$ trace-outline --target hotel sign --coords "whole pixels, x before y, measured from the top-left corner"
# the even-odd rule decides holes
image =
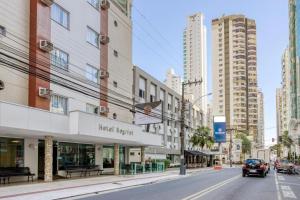
[[[116,126],[110,126],[104,125],[100,123],[99,123],[98,127],[99,131],[107,133],[117,133],[123,135],[133,136],[134,135],[134,131],[131,129],[127,128],[123,128]]]

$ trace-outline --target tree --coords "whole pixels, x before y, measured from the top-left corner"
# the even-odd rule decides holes
[[[247,138],[246,134],[242,133],[238,133],[236,136],[237,139],[241,139],[242,141],[242,152],[244,155],[248,153],[250,154],[251,152],[251,141]]]
[[[289,149],[290,149],[293,143],[293,141],[289,136],[288,131],[284,131],[283,135],[282,136],[282,142],[283,146],[288,148]]]
[[[211,132],[209,128],[207,127],[201,127],[199,126],[195,131],[193,135],[190,139],[191,144],[192,142],[193,147],[198,146],[203,150],[203,149],[205,146],[209,149],[213,146],[214,142],[214,140],[210,133]],[[203,157],[201,157],[201,165],[203,168]]]
[[[191,138],[190,141],[194,147],[197,146],[199,146],[203,151],[203,149],[205,146],[209,149],[213,146],[214,142],[213,138],[210,133],[210,129],[207,127],[198,127]]]
[[[270,147],[271,152],[272,151],[276,151],[277,153],[277,157],[280,157],[282,152],[282,148],[280,143],[278,144],[276,144]]]

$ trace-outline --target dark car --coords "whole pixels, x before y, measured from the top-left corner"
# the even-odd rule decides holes
[[[268,171],[268,167],[266,163],[263,160],[259,159],[247,159],[243,165],[242,174],[244,178],[247,175],[258,175],[262,177],[265,177],[267,175]]]

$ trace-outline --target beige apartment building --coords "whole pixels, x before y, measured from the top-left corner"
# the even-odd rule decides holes
[[[256,45],[256,25],[255,20],[250,19],[242,15],[231,15],[229,16],[224,16],[220,18],[212,20],[212,53],[213,95],[213,112],[214,116],[219,115],[226,116],[227,127],[234,128],[248,133],[249,138],[253,141],[257,141],[258,127],[258,112],[257,89],[257,68]]]
[[[258,129],[257,146],[260,148],[264,148],[264,141],[265,143],[264,134],[264,96],[261,90],[259,88],[258,93],[258,98],[257,96],[258,105]]]
[[[181,92],[182,88],[182,81],[180,76],[176,74],[174,69],[173,68],[169,68],[166,73],[166,78],[164,82],[167,86],[168,87],[175,91],[179,94],[181,95],[182,91]]]

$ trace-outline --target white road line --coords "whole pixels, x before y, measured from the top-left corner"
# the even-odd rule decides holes
[[[291,198],[296,199],[296,196],[295,195],[289,186],[281,186],[282,191],[284,199],[285,198]]]
[[[277,174],[278,173],[274,172],[275,181],[277,193],[277,200],[281,200],[282,199],[281,196],[278,183],[277,176]]]
[[[198,198],[203,196],[227,184],[234,181],[235,180],[242,177],[240,176],[242,175],[238,175],[236,176],[231,178],[217,184],[209,187],[201,191],[184,198],[181,200],[193,200],[198,199]]]
[[[278,180],[280,181],[284,181],[286,179],[282,176],[278,176]]]

